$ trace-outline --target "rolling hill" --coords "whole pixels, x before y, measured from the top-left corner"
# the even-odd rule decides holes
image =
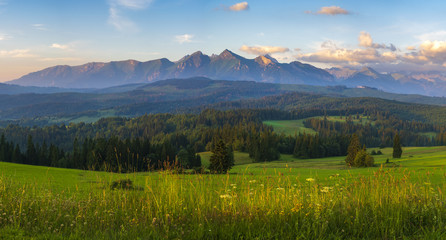
[[[38,94],[32,93],[13,95],[0,95],[0,121],[16,122],[21,119],[31,125],[38,124],[63,123],[84,121],[88,122],[95,121],[102,117],[115,116],[124,116],[131,117],[151,113],[195,112],[210,107],[222,109],[249,108],[258,108],[267,107],[287,110],[306,107],[333,108],[338,104],[351,102],[359,97],[370,97],[365,104],[376,106],[390,102],[395,106],[392,111],[398,110],[397,104],[403,108],[418,106],[427,106],[423,107],[416,107],[421,111],[427,109],[444,109],[440,107],[418,104],[446,105],[446,99],[438,97],[428,97],[420,95],[405,95],[389,93],[371,88],[349,88],[342,86],[330,86],[326,87],[318,86],[283,84],[261,83],[250,81],[235,81],[213,80],[205,78],[191,78],[187,79],[172,79],[146,84],[134,84],[83,93],[66,93]],[[289,98],[289,93],[299,93],[299,98]],[[273,97],[275,101],[270,101]]]

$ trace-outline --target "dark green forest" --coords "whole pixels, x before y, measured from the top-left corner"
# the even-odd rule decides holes
[[[298,158],[315,158],[346,155],[351,136],[356,133],[361,143],[369,147],[392,147],[394,135],[399,134],[402,146],[421,146],[444,145],[446,134],[444,125],[426,121],[406,120],[389,111],[381,112],[377,106],[358,104],[368,99],[355,99],[351,102],[342,100],[336,109],[322,108],[314,108],[289,111],[268,108],[264,109],[217,110],[207,109],[198,114],[150,114],[134,118],[113,117],[102,119],[94,123],[65,124],[40,127],[30,127],[15,125],[10,125],[0,130],[2,136],[0,144],[0,160],[37,165],[122,172],[155,170],[175,165],[185,168],[198,168],[202,164],[197,152],[212,151],[220,139],[235,151],[247,152],[255,163],[280,159],[280,154],[292,154]],[[317,135],[301,134],[293,136],[275,133],[271,127],[263,124],[263,120],[286,119],[305,119],[304,125],[315,130]],[[333,115],[345,116],[346,122],[333,122],[324,117]],[[354,123],[353,119],[358,118],[360,114],[368,119],[371,123]],[[292,100],[294,95],[290,95],[291,99],[284,98],[280,101],[285,105]],[[425,132],[439,132],[437,136],[428,136]],[[268,97],[263,99],[268,103],[277,99]],[[314,96],[306,95],[310,100]]]

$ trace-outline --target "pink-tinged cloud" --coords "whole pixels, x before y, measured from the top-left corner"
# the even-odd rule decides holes
[[[322,42],[320,50],[312,53],[300,54],[296,58],[310,62],[331,63],[342,64],[357,65],[375,63],[393,63],[400,60],[401,57],[397,54],[396,47],[392,44],[388,45],[374,43],[370,34],[366,32],[361,32],[358,38],[358,44],[361,48],[351,49],[339,47],[332,41]]]
[[[328,6],[324,7],[320,7],[322,8],[314,14],[325,15],[332,15],[330,16],[339,15],[346,15],[350,14],[350,12],[338,6]],[[307,11],[304,13],[311,14],[314,12],[308,11]]]
[[[244,11],[249,10],[249,6],[248,2],[239,2],[241,3],[237,3],[229,7],[228,10],[233,11]]]
[[[19,58],[28,58],[35,57],[35,55],[31,54],[29,49],[15,49],[13,50],[8,50],[10,51],[4,50],[0,51],[0,57],[4,57]]]
[[[239,49],[242,51],[250,54],[257,55],[262,55],[278,53],[283,53],[291,51],[289,49],[289,48],[277,46],[248,46],[244,45]]]
[[[420,46],[419,55],[423,56],[430,60],[432,63],[441,64],[445,64],[446,62],[446,41],[424,41]]]

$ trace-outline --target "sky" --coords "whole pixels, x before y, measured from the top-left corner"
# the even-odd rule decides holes
[[[273,1],[259,0],[236,1],[228,0],[35,0],[0,0],[0,82],[12,80],[31,72],[55,65],[79,65],[89,62],[105,62],[131,59],[146,61],[165,57],[173,61],[199,50],[208,55],[218,54],[227,49],[247,58],[254,58],[259,55],[270,54],[281,62],[300,61],[324,68],[349,66],[354,67],[370,66],[382,72],[446,70],[446,1],[378,0],[277,0]]]

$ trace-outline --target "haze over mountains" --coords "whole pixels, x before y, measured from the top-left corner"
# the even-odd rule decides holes
[[[446,96],[446,75],[438,72],[418,73],[379,73],[371,68],[365,67],[359,70],[348,68],[340,68],[322,69],[296,61],[289,63],[280,63],[269,55],[259,56],[253,59],[247,59],[228,50],[224,50],[221,54],[209,56],[199,51],[173,62],[165,58],[142,62],[131,60],[102,63],[95,62],[77,66],[60,65],[31,73],[7,83],[28,86],[70,88],[96,88],[100,89],[129,84],[144,84],[166,79],[178,78],[205,77],[213,79],[236,80],[246,80],[271,83],[292,84],[300,84],[322,86],[344,85],[348,87],[361,87],[366,86],[389,92],[411,94],[420,94],[432,96]]]

